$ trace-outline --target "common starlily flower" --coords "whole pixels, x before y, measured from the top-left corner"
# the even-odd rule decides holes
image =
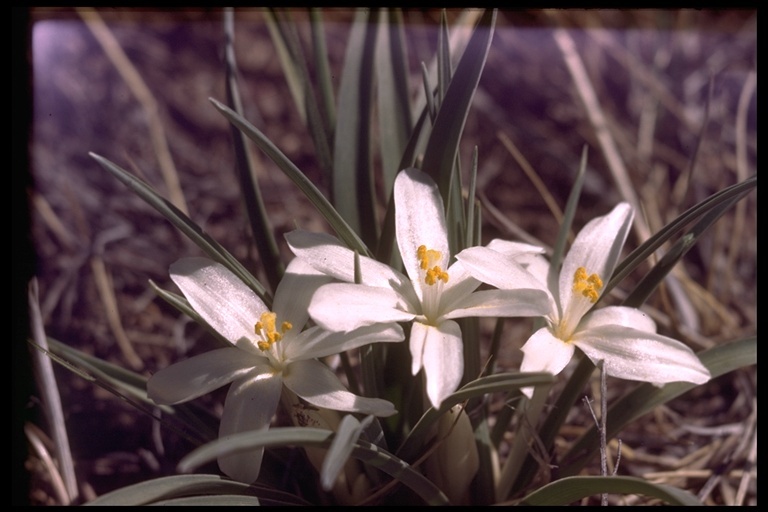
[[[318,287],[330,280],[296,258],[290,263],[275,293],[273,310],[269,310],[259,297],[230,271],[220,264],[205,258],[184,258],[173,264],[170,269],[172,278],[197,313],[233,345],[195,356],[159,371],[149,379],[147,388],[149,397],[157,403],[171,405],[191,400],[231,383],[225,401],[219,432],[220,438],[246,431],[268,429],[284,387],[316,407],[388,417],[397,412],[391,403],[382,399],[360,397],[348,391],[329,368],[317,359],[374,342],[396,342],[404,339],[402,328],[394,322],[364,327],[344,333],[330,332],[316,326],[303,329],[309,318],[307,309],[311,296]],[[263,448],[218,458],[219,466],[224,473],[237,480],[250,483],[258,478]]]
[[[287,234],[286,238],[293,252],[321,272],[345,282],[328,284],[319,288],[310,305],[310,315],[317,324],[329,330],[346,331],[368,325],[391,322],[413,322],[409,342],[414,376],[424,367],[426,377],[427,397],[437,409],[445,397],[457,389],[463,375],[462,333],[455,319],[464,317],[541,316],[548,310],[547,295],[540,290],[525,285],[528,274],[521,266],[512,263],[503,272],[520,278],[515,289],[499,290],[476,290],[482,283],[471,276],[460,262],[450,263],[450,254],[443,203],[435,183],[424,173],[416,169],[406,169],[399,173],[394,184],[396,238],[407,276],[371,258],[361,256],[359,260],[361,282],[355,285],[354,268],[355,253],[329,235],[298,230]],[[538,253],[543,249],[525,244],[511,244],[504,246],[512,260],[515,254]]]
[[[602,294],[605,280],[611,277],[632,222],[633,212],[628,203],[620,203],[609,214],[590,220],[578,234],[563,261],[558,281],[552,283],[552,290],[546,286],[548,265],[542,257],[543,265],[532,262],[527,269],[538,276],[541,288],[549,291],[550,309],[546,317],[546,326],[536,331],[522,347],[524,355],[521,365],[522,372],[546,371],[555,375],[561,372],[571,359],[577,346],[596,364],[602,360],[607,375],[657,384],[681,381],[703,384],[709,380],[710,374],[690,348],[679,341],[657,334],[655,322],[639,309],[620,306],[610,306],[591,311]],[[517,286],[515,278],[507,276],[502,270],[509,264],[509,258],[487,247],[475,247],[463,251],[458,257],[476,278],[501,289]],[[526,388],[522,390],[530,398],[533,388]]]

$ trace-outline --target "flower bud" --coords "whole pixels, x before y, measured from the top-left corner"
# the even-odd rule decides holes
[[[427,477],[440,488],[454,505],[469,504],[468,492],[472,481],[479,468],[479,458],[476,443],[472,426],[468,416],[459,404],[452,408],[438,420],[437,430],[435,441],[440,444],[425,462],[425,469]]]

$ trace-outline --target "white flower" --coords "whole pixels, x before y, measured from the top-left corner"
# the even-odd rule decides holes
[[[427,395],[437,409],[445,397],[457,389],[463,375],[463,351],[461,329],[453,319],[474,316],[541,316],[548,310],[547,296],[523,268],[513,263],[504,271],[520,278],[514,290],[493,290],[475,291],[482,283],[470,276],[460,261],[449,265],[450,255],[443,203],[435,183],[424,173],[415,169],[406,169],[398,174],[394,186],[397,243],[407,276],[371,258],[360,256],[361,284],[354,284],[354,253],[329,235],[296,231],[287,234],[286,239],[294,253],[321,272],[347,282],[327,284],[319,288],[310,305],[310,316],[321,326],[332,331],[343,331],[384,322],[413,322],[410,335],[411,369],[415,376],[423,366],[426,375]],[[505,245],[509,253],[519,254],[543,252],[540,248],[523,244]],[[525,278],[532,283],[530,287],[523,285]]]
[[[349,392],[327,366],[316,359],[371,343],[401,341],[405,335],[398,324],[383,324],[363,328],[346,333],[332,333],[315,326],[302,330],[308,319],[307,307],[313,291],[330,280],[297,259],[291,262],[275,293],[273,311],[269,311],[259,297],[223,265],[204,258],[185,258],[171,265],[171,276],[193,307],[209,325],[232,343],[232,347],[214,350],[180,362],[158,372],[148,382],[148,396],[160,404],[176,404],[193,399],[230,383],[218,434],[220,438],[250,430],[267,430],[276,409],[283,386],[313,405],[322,408],[386,416],[397,413],[391,403],[380,399],[359,397]],[[223,472],[237,480],[250,483],[258,478],[263,448],[219,458],[219,465]]]
[[[621,203],[607,215],[593,219],[580,231],[563,262],[558,282],[552,282],[550,289],[546,286],[548,266],[532,263],[528,269],[539,276],[541,289],[550,291],[550,310],[546,316],[547,325],[534,333],[522,348],[524,355],[520,371],[527,372],[545,371],[556,375],[568,364],[577,346],[595,363],[603,360],[606,374],[625,379],[643,381],[659,384],[680,381],[702,384],[709,380],[710,374],[690,348],[676,340],[657,334],[655,323],[639,309],[620,306],[611,306],[589,312],[602,294],[604,283],[612,274],[631,225],[633,213],[628,203]],[[516,286],[515,277],[509,277],[502,271],[510,259],[486,247],[469,248],[457,256],[475,277],[501,289]],[[527,387],[524,391],[530,398],[533,389]]]

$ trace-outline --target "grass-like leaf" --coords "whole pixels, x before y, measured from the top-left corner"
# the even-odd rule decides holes
[[[310,74],[301,44],[297,26],[291,18],[291,13],[283,10],[269,9],[266,17],[272,38],[277,48],[293,97],[302,120],[307,127],[315,145],[318,162],[325,175],[330,174],[332,167],[332,158],[330,145],[332,130],[329,126],[329,118],[320,111],[328,108],[327,104],[321,108],[316,99],[310,78]],[[310,26],[313,33],[314,57],[322,73],[323,62],[326,58],[324,41],[318,32],[321,28],[320,17],[316,14],[312,16]]]
[[[349,248],[367,256],[372,256],[365,244],[333,207],[331,204],[307,177],[258,129],[238,114],[223,104],[211,98],[212,103],[227,119],[241,130],[293,181],[328,222],[341,240],[345,242]]]
[[[247,496],[231,494],[218,494],[214,495],[196,496],[159,500],[151,504],[155,506],[261,506],[260,498],[253,496]]]
[[[496,16],[496,10],[490,10],[485,12],[479,21],[453,75],[450,74],[450,59],[446,42],[438,47],[438,91],[445,87],[439,84],[449,78],[450,83],[445,90],[445,94],[440,103],[425,151],[421,169],[435,180],[445,203],[450,246],[453,253],[458,252],[465,237],[465,231],[460,174],[456,166],[459,144],[469,110],[483,70],[494,32]],[[440,33],[444,42],[447,38],[444,25]]]
[[[255,486],[229,480],[217,475],[177,475],[168,477],[163,477],[128,486],[103,495],[86,504],[98,506],[132,506],[168,504],[180,505],[185,504],[234,504],[238,501],[243,504],[258,504],[258,497],[262,495],[261,504],[284,505],[306,505],[307,503],[290,494],[261,489]]]
[[[356,15],[350,30],[339,90],[339,103],[346,107],[339,110],[336,121],[334,149],[332,196],[333,203],[340,214],[355,231],[360,234],[365,242],[372,247],[376,245],[378,228],[375,212],[376,203],[372,167],[371,149],[372,139],[371,126],[375,45],[378,26],[373,12],[359,10]]]
[[[443,198],[447,201],[452,176],[452,172],[458,151],[459,142],[472,101],[485,65],[488,51],[493,37],[496,17],[496,10],[490,10],[485,12],[475,28],[472,36],[457,66],[442,102],[443,108],[439,108],[424,156],[422,170],[431,176],[438,185]]]
[[[296,54],[299,50],[296,47],[297,42],[287,34],[286,24],[280,22],[278,18],[278,13],[274,9],[270,9],[265,12],[265,22],[267,26],[281,64],[282,70],[298,112],[301,117],[302,122],[306,124],[306,113],[304,87],[304,77],[299,63]]]
[[[441,10],[440,23],[438,33],[437,58],[437,94],[436,103],[438,110],[442,103],[448,86],[450,84],[452,75],[451,62],[450,47],[447,18],[445,9]]]
[[[382,179],[387,200],[392,190],[394,179],[400,168],[401,159],[405,151],[413,126],[410,104],[410,98],[408,82],[408,62],[402,15],[399,10],[388,10],[384,9],[380,16],[380,24],[377,35],[376,62],[380,152],[382,164]]]
[[[203,250],[209,257],[225,266],[236,275],[258,295],[267,305],[271,305],[271,296],[262,284],[233,256],[222,246],[205,232],[185,214],[160,195],[150,186],[112,162],[101,156],[92,152],[88,154],[93,158],[104,168],[165,217],[178,229]]]
[[[565,422],[575,403],[582,395],[586,385],[594,372],[595,366],[589,358],[581,355],[579,362],[564,387],[538,431],[537,435],[542,448],[546,453],[551,449],[562,426]],[[518,474],[517,480],[512,484],[511,493],[527,484],[535,475],[539,463],[534,456],[528,453]],[[501,429],[499,429],[499,441],[501,438]],[[499,421],[502,425],[507,424]]]
[[[318,103],[320,113],[323,127],[329,141],[333,139],[336,111],[332,79],[328,57],[327,47],[325,41],[325,31],[323,27],[322,16],[319,9],[312,8],[310,11],[310,17],[311,21],[310,26],[312,38],[313,56],[318,79],[320,99]]]
[[[246,432],[213,441],[188,454],[179,464],[179,470],[183,472],[191,471],[200,466],[217,459],[219,456],[259,447],[288,446],[321,447],[329,448],[334,433],[323,429],[304,427],[286,427],[260,431]],[[444,494],[431,482],[404,461],[369,442],[358,440],[350,455],[388,474],[412,490],[426,503],[432,505],[447,505],[448,501]]]
[[[576,178],[570,192],[563,215],[563,219],[560,226],[557,237],[550,260],[549,272],[547,277],[548,283],[548,288],[553,291],[554,296],[558,295],[560,267],[566,251],[566,246],[574,219],[586,175],[587,159],[587,148],[586,145],[583,149],[579,167],[576,174]]]
[[[397,455],[405,460],[414,460],[423,448],[431,432],[432,427],[439,418],[453,406],[463,402],[489,393],[513,391],[523,387],[551,384],[554,378],[550,373],[502,373],[480,378],[465,385],[451,395],[445,398],[438,411],[432,407],[425,412],[413,428],[397,451]]]
[[[146,377],[83,352],[52,338],[48,338],[50,350],[48,354],[53,360],[82,378],[104,389],[136,409],[161,422],[167,427],[197,446],[216,437],[216,427],[209,414],[192,403],[173,406],[159,406],[148,398],[146,390]],[[163,413],[162,419],[155,414],[156,409]]]
[[[284,268],[273,232],[262,198],[258,182],[255,165],[251,153],[247,150],[245,134],[231,125],[237,175],[255,243],[266,275],[273,293],[276,288],[284,272]],[[237,79],[238,74],[234,46],[234,16],[231,8],[224,11],[224,33],[226,38],[225,55],[226,84],[228,101],[232,109],[242,115],[243,109]]]
[[[705,212],[687,234],[676,241],[665,255],[655,264],[651,270],[638,284],[625,300],[623,304],[630,307],[640,307],[654,291],[672,269],[695,244],[703,233],[743,197],[747,192],[717,203],[710,209]]]
[[[728,203],[735,198],[739,199],[756,188],[756,174],[743,181],[728,187],[716,193],[687,210],[647,240],[617,265],[613,275],[606,285],[603,295],[619,283],[655,251],[689,224],[707,214],[710,210],[715,209],[724,203]]]
[[[655,484],[639,478],[619,476],[606,477],[592,476],[580,476],[566,478],[553,482],[540,488],[523,498],[521,504],[525,505],[548,506],[564,506],[586,497],[607,493],[614,494],[634,494],[643,495],[659,499],[670,505],[703,505],[696,497],[687,491],[663,484]]]

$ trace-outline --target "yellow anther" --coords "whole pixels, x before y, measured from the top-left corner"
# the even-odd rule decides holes
[[[449,275],[438,266],[435,266],[431,269],[427,270],[425,281],[428,285],[433,285],[438,281],[436,280],[441,280],[447,284]]]
[[[442,254],[437,250],[427,249],[425,245],[421,245],[417,250],[417,256],[420,262],[420,268],[423,270],[427,270],[431,266],[440,261]]]
[[[421,269],[426,271],[425,280],[426,284],[433,285],[439,280],[440,280],[447,284],[449,276],[437,263],[441,260],[441,253],[435,250],[429,249],[424,245],[420,245],[417,250],[417,257],[418,257]]]
[[[285,321],[281,324],[281,330],[278,332],[276,328],[277,318],[275,312],[266,312],[261,315],[260,321],[255,324],[255,333],[262,338],[257,342],[257,346],[260,350],[264,351],[268,349],[275,343],[281,340],[286,332],[292,328],[292,323]]]
[[[595,273],[588,275],[587,270],[583,267],[579,267],[574,274],[574,281],[573,288],[574,292],[580,293],[594,304],[599,299],[599,291],[603,286],[603,280]]]

